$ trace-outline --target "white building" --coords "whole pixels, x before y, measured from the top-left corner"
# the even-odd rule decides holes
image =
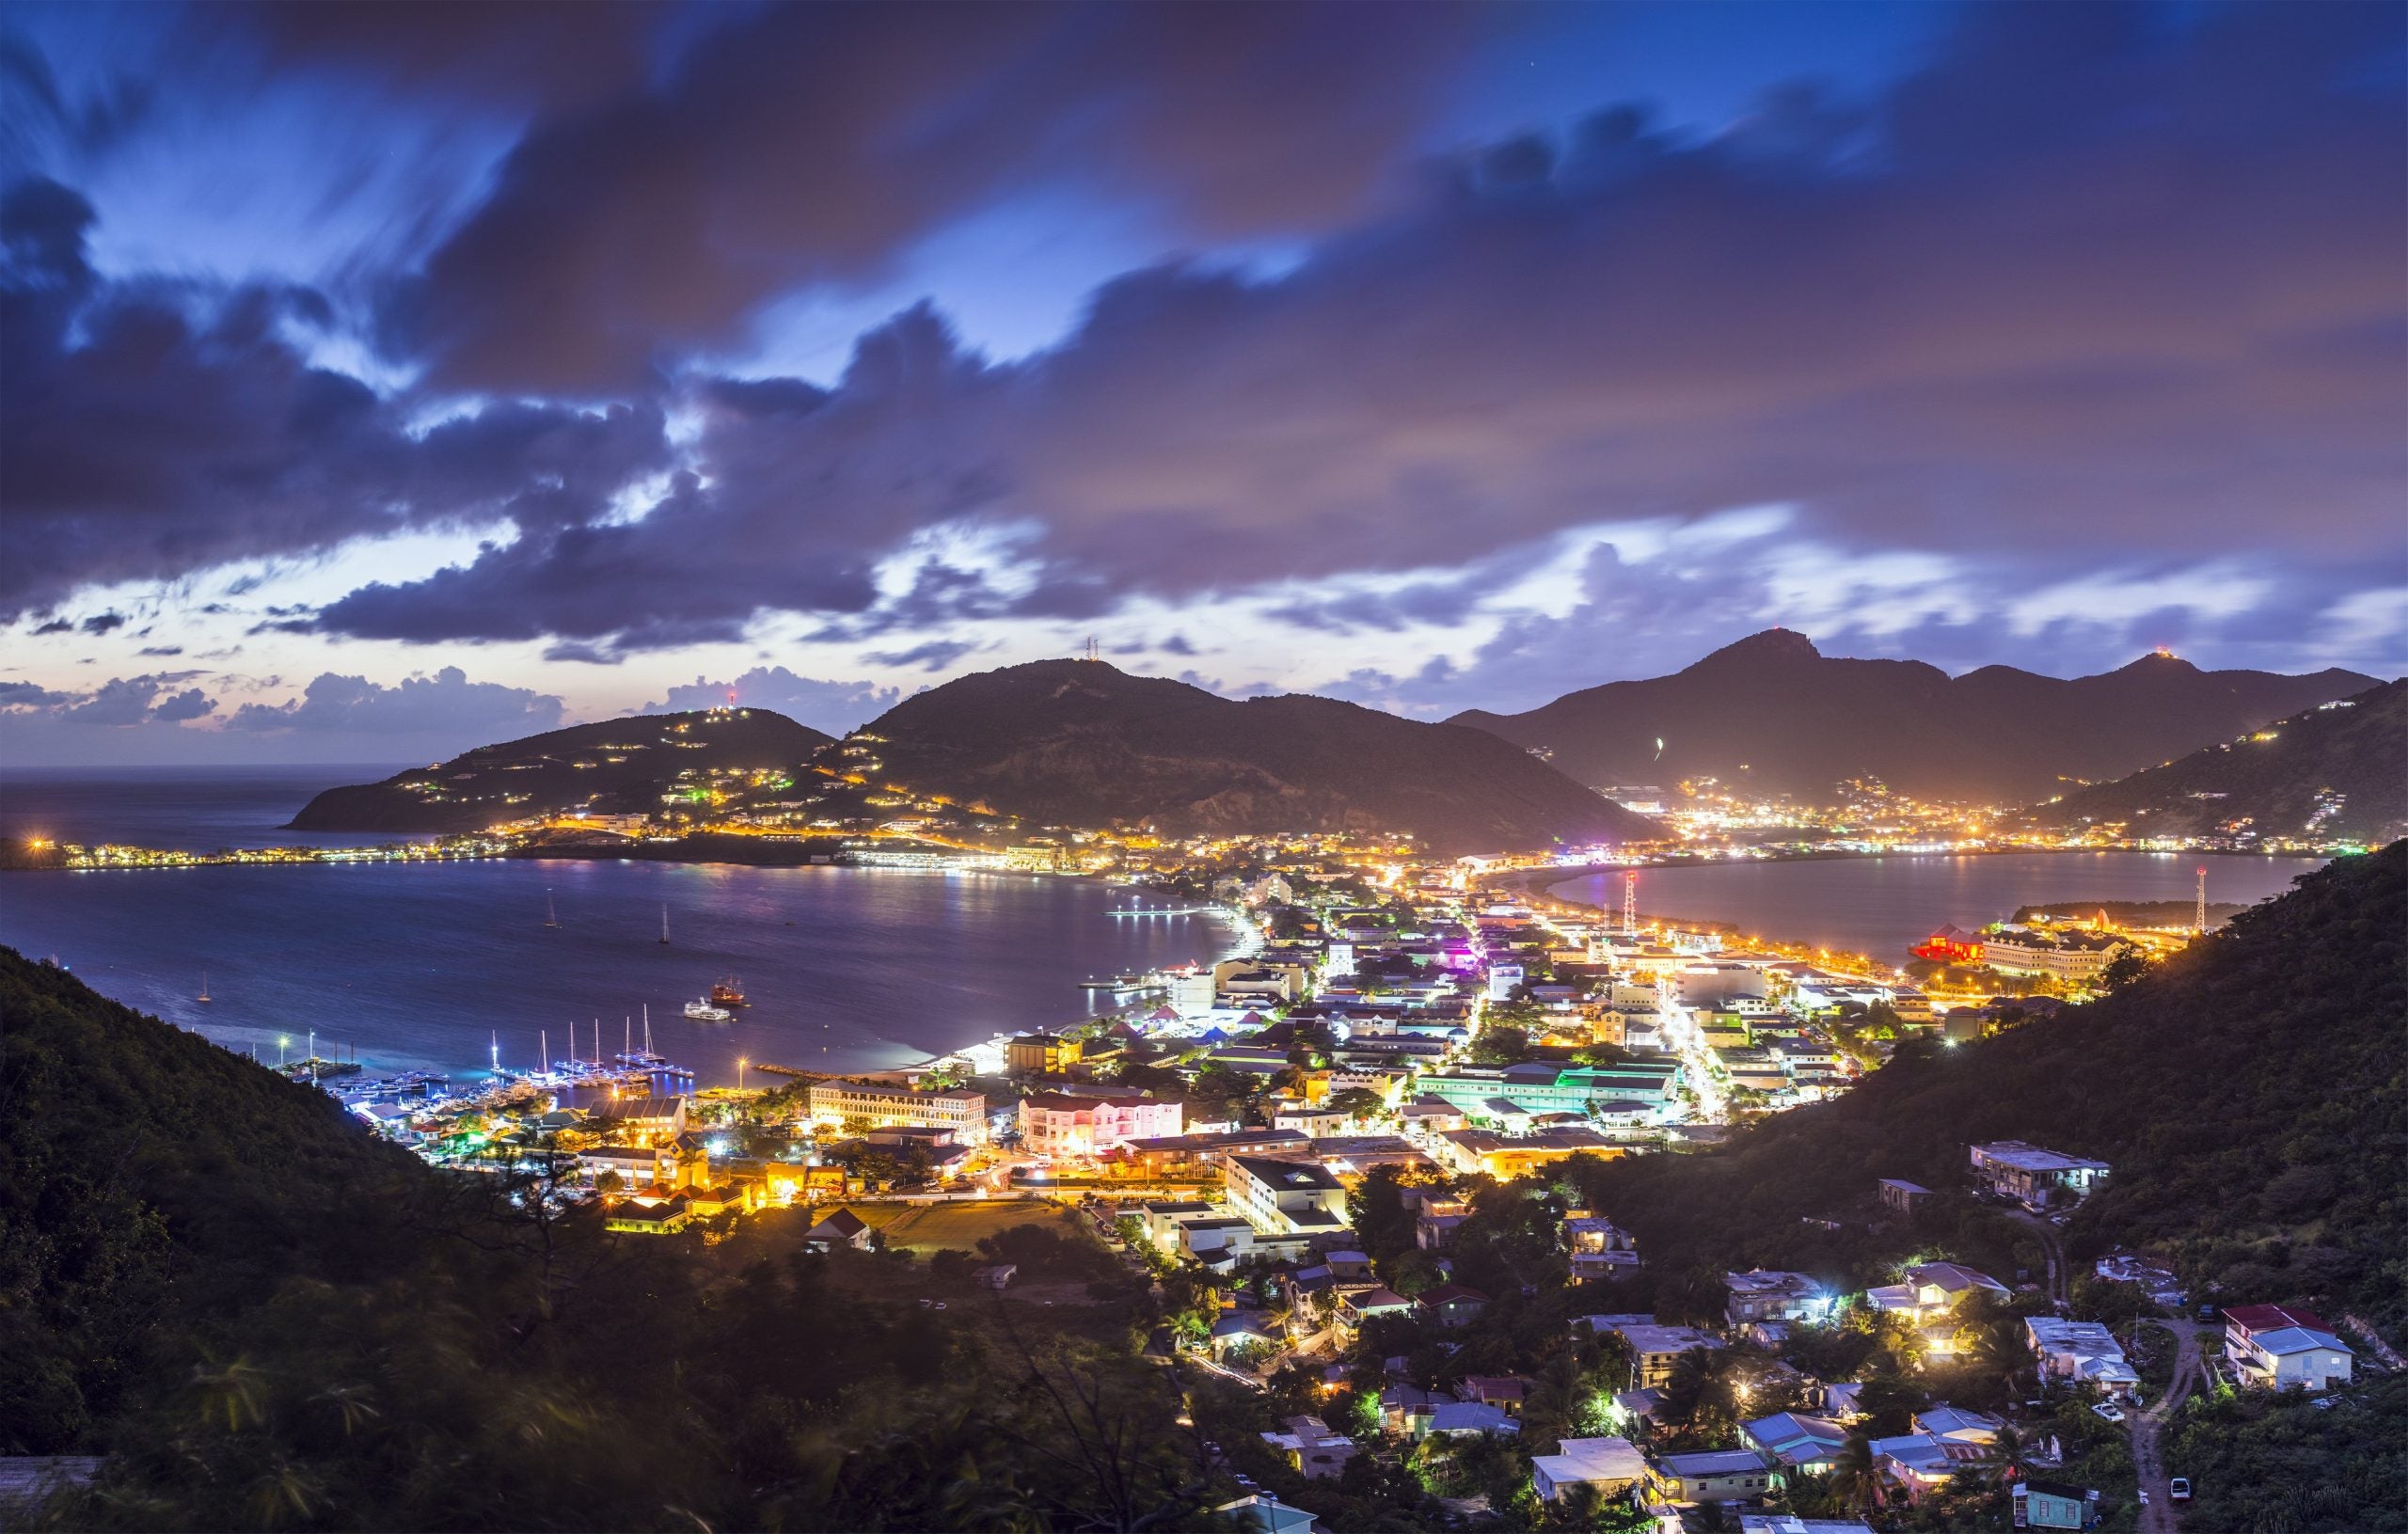
[[[2081,1202],[2111,1170],[2109,1163],[2067,1155],[2016,1140],[1969,1146],[1972,1167],[1975,1179],[1999,1195],[2012,1198],[2036,1210],[2065,1207]]]
[[[986,1099],[982,1094],[961,1088],[931,1092],[877,1082],[837,1079],[815,1083],[809,1092],[809,1112],[814,1121],[842,1129],[858,1123],[872,1129],[897,1126],[950,1129],[961,1144],[984,1143],[988,1136]]]
[[[1225,1200],[1260,1235],[1275,1237],[1334,1235],[1345,1227],[1345,1191],[1336,1177],[1319,1163],[1265,1157],[1231,1155],[1224,1160]]]
[[[1039,1092],[1021,1100],[1017,1114],[1023,1149],[1043,1156],[1086,1157],[1138,1140],[1178,1136],[1184,1131],[1182,1103],[1141,1099],[1097,1098]]]
[[[1601,1497],[1610,1499],[1643,1482],[1648,1473],[1645,1459],[1628,1440],[1617,1437],[1561,1439],[1557,1454],[1535,1456],[1532,1461],[1533,1489],[1543,1501],[1557,1501],[1566,1488],[1578,1485],[1593,1486]]]
[[[2138,1386],[2138,1377],[2109,1328],[2099,1323],[2070,1321],[2052,1316],[2025,1318],[2027,1341],[2039,1360],[2042,1374],[2060,1379],[2091,1384],[2110,1394],[2129,1395]]]
[[[2226,1353],[2243,1384],[2262,1388],[2278,1389],[2296,1387],[2320,1392],[2351,1383],[2354,1352],[2312,1312],[2276,1305],[2226,1308]]]

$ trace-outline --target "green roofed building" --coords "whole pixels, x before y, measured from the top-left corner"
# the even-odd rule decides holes
[[[1681,1064],[1670,1060],[1623,1063],[1602,1067],[1567,1067],[1543,1062],[1519,1065],[1497,1071],[1465,1071],[1420,1078],[1418,1089],[1426,1096],[1435,1097],[1473,1116],[1487,1116],[1489,1101],[1500,1099],[1531,1115],[1564,1113],[1587,1115],[1604,1104],[1640,1102],[1667,1106],[1676,1099],[1682,1079]]]

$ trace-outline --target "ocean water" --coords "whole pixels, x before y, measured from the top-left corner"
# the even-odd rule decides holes
[[[101,992],[273,1062],[281,1037],[297,1059],[313,1029],[323,1055],[349,1050],[372,1069],[480,1067],[497,1040],[504,1063],[523,1067],[569,1054],[571,1025],[585,1057],[597,1022],[606,1054],[622,1048],[624,1021],[650,1009],[656,1049],[712,1083],[735,1082],[738,1057],[810,1069],[866,1068],[940,1053],[1005,1031],[1069,1022],[1091,1009],[1081,978],[1216,957],[1234,939],[1226,921],[1203,915],[1116,919],[1108,911],[1160,898],[1080,878],[906,870],[499,860],[439,864],[252,866],[0,874],[0,943],[63,963]],[[64,839],[205,847],[308,840],[272,832],[309,794],[342,776],[288,775],[277,791],[256,771],[216,774],[120,774],[47,788],[48,801],[27,813],[12,782],[0,786],[12,818],[36,813]],[[732,974],[752,1001],[725,1025],[685,1020],[680,1006]],[[673,942],[657,942],[665,906]],[[122,797],[128,830],[107,806]],[[561,925],[546,926],[547,895]],[[205,972],[212,1002],[197,1002]]]
[[[1645,915],[1726,923],[1759,936],[1861,953],[1895,963],[1936,927],[1949,923],[1971,929],[2006,917],[2021,905],[2068,901],[2192,899],[2197,868],[2206,867],[2210,902],[2252,904],[2287,892],[2293,878],[2322,865],[2322,859],[2150,853],[2118,851],[1860,858],[1720,863],[1640,869],[1637,904]],[[1623,876],[1606,873],[1552,886],[1560,898],[1588,901],[1620,910]]]
[[[317,792],[331,785],[377,782],[415,763],[296,767],[268,766],[209,769],[140,767],[0,771],[0,838],[32,838],[87,845],[106,843],[193,851],[299,845],[326,846],[375,845],[399,839],[389,835],[341,835],[278,830]]]

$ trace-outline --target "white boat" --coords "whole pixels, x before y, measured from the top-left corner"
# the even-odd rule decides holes
[[[691,1020],[717,1022],[732,1021],[734,1014],[728,1009],[714,1005],[705,998],[685,1004],[683,1015]]]

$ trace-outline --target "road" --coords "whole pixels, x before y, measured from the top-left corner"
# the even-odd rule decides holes
[[[2169,1478],[2160,1446],[2163,1425],[2193,1389],[2200,1376],[2200,1325],[2187,1321],[2154,1321],[2148,1323],[2172,1331],[2178,1338],[2178,1352],[2171,1383],[2165,1393],[2147,1410],[2128,1415],[2131,1454],[2139,1485],[2150,1499],[2141,1510],[2137,1526],[2141,1534],[2176,1534],[2179,1511],[2170,1500]]]
[[[2046,1266],[2045,1291],[2052,1300],[2061,1305],[2068,1304],[2070,1276],[2064,1257],[2060,1233],[2057,1227],[2042,1217],[2018,1210],[2009,1211],[2010,1217],[2032,1231],[2043,1248]]]

